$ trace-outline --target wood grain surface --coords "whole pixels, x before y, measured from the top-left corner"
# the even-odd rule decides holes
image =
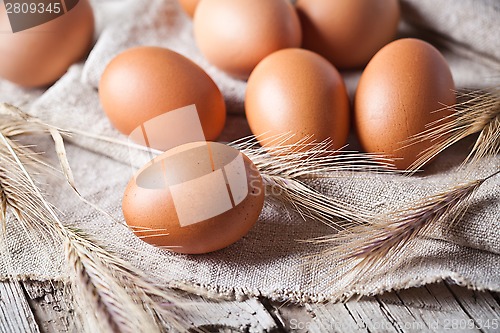
[[[196,296],[189,296],[197,305],[191,308],[187,318],[193,329],[200,328],[210,332],[370,332],[500,332],[500,295],[496,293],[472,291],[462,287],[445,283],[440,283],[412,289],[389,293],[370,298],[366,297],[345,303],[329,304],[310,304],[303,306],[275,302],[262,298],[254,298],[242,302],[232,301],[214,302],[206,301]],[[61,283],[29,281],[23,282],[8,281],[0,283],[0,333],[23,333],[82,332],[82,327],[77,319],[69,294]]]

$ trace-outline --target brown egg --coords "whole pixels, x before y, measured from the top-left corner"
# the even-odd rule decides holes
[[[198,4],[199,4],[200,0],[179,0],[179,2],[184,11],[191,17],[193,17]]]
[[[245,235],[257,221],[264,203],[264,189],[260,173],[249,159],[236,149],[220,143],[212,142],[198,142],[183,145],[166,152],[143,167],[129,183],[125,191],[122,206],[125,219],[127,223],[139,237],[151,244],[164,247],[175,252],[193,254],[205,253],[218,250],[233,244]]]
[[[210,77],[196,64],[182,55],[167,49],[156,47],[137,47],[125,51],[113,59],[106,68],[101,78],[99,86],[99,95],[103,108],[113,125],[124,134],[128,135],[148,121],[177,109],[195,104],[206,141],[217,139],[224,126],[226,117],[226,111],[224,99],[219,89]],[[169,142],[162,142],[155,139],[156,144],[150,146],[165,151],[169,146]],[[148,134],[159,137],[170,134],[163,129],[159,128]]]
[[[317,54],[307,50],[299,49],[286,49],[274,53],[263,60],[252,73],[248,81],[245,104],[246,114],[251,130],[265,146],[269,146],[269,138],[288,133],[295,135],[287,143],[294,143],[304,138],[312,136],[312,140],[321,141],[328,139],[332,139],[334,148],[338,149],[345,145],[349,129],[349,101],[344,83],[338,71],[325,59]]]
[[[303,30],[303,47],[314,51],[324,56],[338,68],[343,69],[361,67],[367,64],[371,57],[381,48],[393,39],[397,30],[400,14],[398,0],[298,0],[296,4]]]
[[[199,4],[194,17],[194,32],[197,44],[201,51],[210,62],[221,69],[234,76],[244,79],[248,78],[252,70],[263,58],[277,50],[290,47],[299,47],[301,43],[301,33],[300,22],[293,6],[286,0],[261,1],[249,0],[204,0]]]
[[[355,124],[360,142],[366,152],[383,153],[397,158],[396,165],[398,169],[406,169],[413,163],[424,150],[431,146],[432,142],[425,141],[407,147],[404,142],[414,135],[426,130],[428,125],[449,115],[451,111],[447,110],[437,111],[446,106],[455,104],[455,95],[453,78],[447,63],[438,50],[426,42],[416,39],[401,39],[388,44],[375,55],[366,68],[361,76],[355,97]]]
[[[0,6],[0,76],[12,82],[25,87],[37,87],[46,86],[54,82],[62,76],[72,64],[83,59],[91,47],[94,31],[94,19],[92,9],[87,0],[80,0],[76,6],[63,15],[37,26],[13,33],[9,21],[4,4]]]

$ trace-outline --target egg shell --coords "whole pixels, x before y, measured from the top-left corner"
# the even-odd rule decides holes
[[[128,135],[135,129],[147,121],[171,111],[194,104],[196,107],[206,140],[213,140],[217,138],[224,127],[226,116],[226,108],[224,98],[214,81],[197,65],[187,58],[173,51],[164,48],[143,46],[126,50],[114,58],[107,66],[101,78],[99,85],[99,97],[104,110],[113,125],[124,134]],[[159,146],[152,148],[163,149]]]
[[[175,252],[190,254],[208,253],[229,246],[244,236],[256,222],[262,209],[264,201],[264,189],[260,173],[249,159],[237,150],[224,144],[213,142],[191,143],[170,150],[159,156],[152,162],[143,167],[130,181],[125,191],[122,206],[126,222],[143,240],[153,245],[164,247]],[[205,180],[204,175],[216,176],[222,169],[225,175],[220,184]],[[228,192],[232,202],[225,208],[221,206]],[[234,168],[234,161],[240,158],[241,168]],[[219,214],[215,213],[209,214],[214,208],[221,209]],[[184,197],[179,197],[178,193],[183,193]]]
[[[427,129],[430,124],[451,114],[451,109],[442,109],[446,106],[453,106],[456,101],[453,78],[446,60],[436,48],[430,44],[421,40],[408,38],[395,41],[387,45],[376,54],[367,66],[362,75],[355,96],[355,125],[361,145],[367,152],[388,154],[396,159],[395,164],[398,169],[406,169],[413,163],[424,150],[430,147],[433,143],[427,140],[414,145],[406,146],[405,142],[411,137]]]
[[[51,84],[61,77],[71,65],[83,59],[90,49],[93,41],[94,29],[94,18],[92,8],[87,0],[80,0],[75,7],[65,14],[43,24],[21,31],[13,33],[9,21],[4,4],[0,6],[0,76],[23,87],[42,87]]]
[[[296,4],[303,31],[303,47],[314,51],[324,56],[338,68],[342,69],[355,68],[364,66],[378,50],[395,38],[400,16],[399,0],[298,0]]]
[[[194,17],[194,31],[196,42],[201,51],[208,60],[217,67],[234,76],[245,80],[257,64],[268,55],[280,49],[291,47],[299,47],[301,43],[301,34],[300,21],[294,8],[288,0],[275,0],[271,1],[265,0],[204,0],[199,4]]]
[[[179,2],[184,11],[189,15],[187,16],[193,17],[198,4],[199,4],[200,0],[179,0]]]
[[[319,55],[310,51],[301,49],[286,49],[278,51],[267,57],[255,68],[248,81],[245,103],[246,115],[251,129],[253,133],[263,145],[270,147],[273,143],[271,138],[285,134],[295,135],[283,143],[291,144],[312,136],[314,141],[332,140],[333,148],[338,149],[345,145],[350,127],[349,100],[343,80],[338,71],[325,59]]]

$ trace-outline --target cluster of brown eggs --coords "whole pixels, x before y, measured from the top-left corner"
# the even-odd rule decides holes
[[[414,39],[393,40],[398,26],[400,14],[398,0],[299,0],[295,1],[285,0],[180,0],[180,4],[193,19],[194,36],[199,49],[212,64],[231,75],[248,81],[245,102],[247,118],[252,132],[264,141],[277,134],[295,133],[290,143],[309,136],[318,141],[332,139],[334,148],[343,147],[353,124],[363,150],[395,157],[397,168],[404,169],[411,165],[420,153],[429,147],[430,142],[423,142],[410,146],[404,144],[408,138],[425,130],[428,125],[447,116],[446,106],[455,104],[453,79],[445,59],[431,44]],[[128,135],[132,129],[147,120],[173,109],[193,104],[197,106],[206,140],[215,140],[223,129],[226,116],[224,98],[211,78],[194,63],[169,50],[151,47],[127,50],[112,61],[101,79],[100,94],[104,109],[117,129]],[[9,19],[4,6],[0,7],[0,76],[25,87],[47,86],[57,80],[71,64],[85,56],[91,46],[94,27],[92,10],[87,0],[82,0],[72,9],[60,17],[23,31],[10,33]],[[351,104],[339,70],[359,69],[366,66]],[[143,81],[142,85],[135,84],[136,80]]]
[[[345,146],[352,124],[364,150],[394,157],[398,169],[406,169],[432,142],[425,141],[409,146],[404,142],[449,114],[446,107],[455,103],[454,83],[446,60],[432,45],[417,39],[394,40],[400,17],[398,0],[298,0],[293,3],[287,0],[180,0],[181,5],[192,17],[196,43],[207,60],[229,75],[246,81],[245,110],[251,130],[262,143],[275,135],[292,134],[286,142],[291,144],[308,137],[316,141],[331,140],[335,149]],[[123,211],[127,222],[145,241],[184,253],[205,253],[225,247],[242,237],[257,220],[264,201],[262,178],[250,160],[230,147],[212,142],[223,130],[226,118],[225,98],[210,76],[191,60],[169,49],[151,46],[142,46],[120,52],[107,66],[99,83],[99,95],[103,109],[116,129],[142,144],[166,152],[145,165],[129,183],[123,201]],[[14,34],[0,34],[0,76],[26,87],[45,86],[57,80],[71,64],[85,55],[91,44],[94,24],[91,7],[86,0],[81,0],[76,8],[64,15],[38,27]],[[172,146],[172,141],[181,142],[191,129],[171,121],[166,129],[163,115],[194,105],[203,142],[194,143],[186,138],[187,145]],[[364,68],[352,104],[339,71]],[[8,28],[7,14],[0,7],[0,30]]]
[[[408,168],[421,152],[429,147],[430,141],[408,146],[404,142],[427,128],[426,126],[449,115],[445,107],[455,103],[454,83],[446,61],[432,45],[416,39],[404,39],[393,42],[399,23],[400,13],[398,0],[297,0],[294,5],[287,0],[264,1],[244,0],[180,0],[181,5],[193,19],[194,34],[198,47],[210,62],[231,75],[248,80],[245,102],[246,115],[252,131],[265,143],[270,136],[289,132],[297,135],[289,141],[293,143],[307,137],[313,137],[315,141],[333,140],[333,147],[337,149],[345,146],[352,122],[362,147],[368,152],[386,154],[395,159],[396,166],[400,169]],[[338,70],[360,69],[368,64],[362,76],[351,107],[342,78]]]
[[[387,154],[394,158],[397,168],[406,169],[431,142],[423,142],[410,146],[404,146],[405,140],[425,129],[427,125],[449,114],[435,111],[455,102],[453,79],[445,59],[432,45],[417,39],[403,39],[392,42],[399,23],[399,9],[397,0],[298,0],[294,6],[287,0],[191,0],[180,2],[189,14],[194,15],[193,24],[196,43],[208,61],[231,76],[248,81],[245,99],[245,112],[251,129],[261,143],[270,142],[269,137],[293,132],[287,143],[293,143],[308,137],[317,141],[331,140],[336,150],[345,145],[352,124],[365,151]],[[196,64],[171,50],[154,47],[139,47],[124,52],[111,61],[102,77],[99,90],[103,107],[113,124],[125,134],[159,115],[192,104],[196,106],[202,129],[207,140],[215,140],[224,127],[226,113],[224,98],[211,78]],[[223,213],[209,218],[198,218],[194,224],[182,225],[182,215],[175,206],[175,190],[165,187],[161,190],[145,188],[132,179],[125,193],[123,209],[128,224],[141,228],[136,232],[150,243],[167,247],[174,251],[186,253],[203,253],[219,249],[234,242],[245,234],[257,219],[263,202],[262,181],[252,162],[247,161],[241,173],[247,178],[239,184],[246,188],[246,203],[229,205]],[[196,185],[190,181],[183,184],[193,189],[182,193],[194,204],[190,214],[198,214],[202,207],[220,205],[216,201],[225,196],[225,190],[215,191],[216,185]],[[340,70],[365,67],[354,98],[352,108]],[[189,165],[203,165],[203,154],[190,157],[183,151],[179,170],[190,169]],[[159,126],[150,134],[158,144],[154,148],[162,149],[162,135],[166,131]],[[258,179],[257,195],[248,191],[252,178]],[[204,171],[205,178],[222,170],[222,166]],[[148,164],[138,175],[148,173],[153,166]],[[226,146],[224,154],[236,154]],[[225,186],[231,188],[230,182],[226,179]]]

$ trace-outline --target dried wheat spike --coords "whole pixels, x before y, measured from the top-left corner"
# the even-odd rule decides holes
[[[368,225],[357,226],[338,233],[313,240],[312,242],[331,245],[331,247],[324,251],[320,256],[327,266],[331,262],[340,262],[348,268],[343,288],[351,287],[356,284],[365,283],[375,277],[396,269],[416,244],[415,239],[425,235],[437,226],[437,222],[446,221],[448,229],[453,223],[456,223],[468,207],[471,198],[476,191],[484,182],[500,173],[498,170],[497,172],[485,178],[455,186],[443,192],[425,198],[413,206],[408,207],[401,210],[374,218],[374,222]]]
[[[428,140],[435,143],[433,145],[421,153],[417,160],[407,170],[413,173],[448,147],[475,133],[480,133],[470,153],[464,162],[471,162],[472,165],[480,159],[489,155],[497,155],[500,151],[500,86],[486,91],[474,91],[462,93],[460,97],[464,102],[458,103],[451,108],[455,111],[450,115],[428,125],[428,129],[421,133],[409,139],[406,145],[409,145]]]

